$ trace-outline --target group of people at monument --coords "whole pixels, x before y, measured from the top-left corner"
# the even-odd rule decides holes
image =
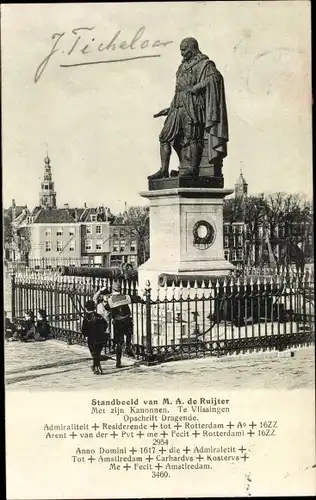
[[[16,324],[11,321],[6,315],[5,320],[5,336],[6,340],[11,341],[19,341],[23,342],[34,341],[44,341],[48,339],[50,335],[50,326],[47,320],[47,315],[45,309],[40,309],[37,314],[36,318],[35,318],[34,312],[30,310],[25,312],[23,320],[20,321]]]
[[[119,282],[114,282],[111,291],[106,287],[101,288],[92,298],[86,302],[81,329],[82,334],[87,341],[93,362],[92,367],[93,374],[102,374],[101,359],[101,353],[104,348],[106,353],[113,345],[116,357],[116,367],[121,369],[122,365],[121,361],[124,343],[126,355],[131,353],[131,344],[133,329],[132,316],[130,306],[131,300],[128,295],[121,293],[121,286]],[[31,342],[44,341],[50,338],[51,334],[51,329],[47,319],[46,310],[40,309],[35,319],[34,312],[30,310],[25,313],[23,319],[13,323],[6,315],[5,322],[5,340],[10,341]],[[113,327],[113,341],[111,340],[110,329],[111,322]]]

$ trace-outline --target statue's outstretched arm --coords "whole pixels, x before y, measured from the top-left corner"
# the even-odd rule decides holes
[[[154,119],[155,118],[163,116],[167,116],[170,108],[166,108],[160,111],[160,112],[153,115]]]

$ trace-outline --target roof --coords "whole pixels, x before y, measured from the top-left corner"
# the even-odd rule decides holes
[[[105,222],[106,220],[106,211],[101,212],[96,208],[53,208],[35,207],[31,215],[33,219],[33,223],[61,224],[66,223],[87,222],[91,222],[91,215],[97,215],[96,221]]]
[[[6,209],[4,209],[4,215],[5,217],[9,217],[12,221],[12,205],[10,208]],[[17,217],[22,213],[25,208],[25,204],[24,206],[17,206],[15,207],[16,211],[16,217]]]
[[[37,213],[33,214],[34,220],[33,218],[33,223],[50,223],[48,224],[55,223],[72,223],[76,221],[68,209],[64,208],[63,209],[53,208],[41,208]]]
[[[29,215],[29,213],[27,209],[26,208],[23,212],[14,219],[13,223],[18,225],[22,223]]]

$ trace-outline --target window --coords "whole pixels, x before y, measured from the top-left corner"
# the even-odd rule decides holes
[[[86,252],[88,250],[92,250],[92,240],[88,239],[86,240],[85,241],[85,248]]]
[[[63,229],[62,228],[58,228],[56,232],[57,237],[58,236],[62,236],[63,232]]]
[[[125,229],[120,229],[120,237],[123,237],[124,239],[125,235]]]
[[[62,251],[63,247],[63,242],[58,240],[56,243],[56,250],[58,251]]]
[[[102,232],[102,226],[101,225],[97,225],[96,228],[96,234],[101,234]]]
[[[131,255],[129,261],[131,264],[137,263],[136,262],[136,256],[135,255]]]
[[[103,241],[99,239],[99,240],[96,241],[96,250],[102,250],[103,242]]]
[[[228,234],[227,235],[229,234],[229,230],[230,228],[229,224],[224,223],[224,227],[223,230],[224,234]]]
[[[226,235],[224,237],[224,247],[227,248],[229,247],[229,237],[230,236]]]
[[[237,238],[237,246],[242,246],[243,244],[243,235],[241,234],[239,234]]]
[[[118,252],[119,250],[119,244],[118,240],[114,240],[113,243],[113,250],[114,252]]]
[[[52,247],[52,245],[51,241],[46,241],[45,244],[45,251],[47,252],[51,251]]]
[[[91,214],[91,220],[92,222],[96,222],[97,220],[97,215],[95,214]]]
[[[69,230],[69,236],[74,236],[75,234],[75,228],[74,227],[70,227]]]
[[[130,250],[132,251],[136,251],[136,239],[132,239],[130,245]]]
[[[86,233],[88,234],[92,234],[92,226],[86,226]]]
[[[232,251],[231,249],[231,259],[232,261],[236,261],[236,256],[237,258],[236,252],[237,251],[233,249]]]
[[[125,240],[120,240],[120,251],[123,252],[127,249],[126,248]]]
[[[238,260],[242,261],[243,259],[243,250],[241,249],[237,249],[237,260]]]
[[[69,246],[69,251],[75,251],[75,241],[70,241]]]
[[[47,237],[51,237],[51,228],[46,228],[45,232],[45,236]]]
[[[116,238],[118,237],[119,233],[117,229],[114,229],[113,232],[113,237]]]
[[[229,260],[229,256],[230,252],[229,250],[224,250],[224,256],[226,260]]]
[[[46,190],[50,189],[49,188],[48,184],[45,184],[44,189]]]

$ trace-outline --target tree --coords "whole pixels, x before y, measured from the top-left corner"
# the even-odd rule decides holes
[[[244,202],[243,198],[239,197],[235,198],[229,198],[224,200],[223,209],[223,214],[224,222],[227,222],[231,224],[237,222],[242,222],[244,219]]]
[[[246,245],[248,256],[252,248],[254,248],[254,263],[256,266],[260,264],[262,260],[262,249],[264,237],[265,237],[263,229],[266,211],[266,203],[264,197],[256,194],[255,196],[247,197],[244,204],[244,219],[246,226]]]
[[[31,240],[31,228],[27,226],[23,226],[18,229],[18,231],[19,249],[22,255],[27,259],[31,250],[32,241]]]
[[[121,224],[123,223],[129,226],[133,231],[136,237],[138,253],[138,263],[139,265],[146,261],[149,257],[149,206],[132,206],[127,209],[123,214],[118,214],[115,219],[114,224]]]
[[[298,193],[286,193],[278,192],[265,197],[262,195],[256,195],[243,198],[239,197],[225,200],[223,207],[224,222],[232,224],[238,222],[244,222],[246,226],[246,235],[244,247],[245,260],[247,261],[251,251],[254,247],[255,261],[255,265],[261,264],[267,257],[270,262],[271,252],[276,256],[276,249],[281,247],[288,241],[293,242],[294,238],[302,240],[305,255],[310,256],[312,249],[310,243],[313,223],[312,222],[312,206],[310,201],[306,199],[305,195]]]
[[[311,205],[307,200],[305,195],[298,193],[285,193],[279,192],[267,196],[266,201],[266,217],[271,233],[271,237],[274,237],[278,225],[285,224],[290,228],[295,224],[300,224],[305,222],[307,214],[310,212]]]
[[[300,242],[304,253],[305,257],[311,257],[312,253],[311,237],[312,231],[312,205],[305,195],[300,193],[289,193],[278,192],[267,197],[267,209],[266,218],[270,233],[271,242],[274,249],[279,248],[279,255],[294,245]]]

